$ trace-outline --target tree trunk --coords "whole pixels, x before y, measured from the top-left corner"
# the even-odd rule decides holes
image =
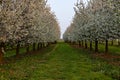
[[[44,47],[42,42],[42,49]]]
[[[105,53],[108,53],[108,40],[106,38],[105,49]]]
[[[56,44],[57,42],[58,41],[53,42]]]
[[[5,44],[3,41],[1,44],[0,42],[0,64],[3,64],[3,61],[4,57],[3,59],[4,54],[4,50]]]
[[[45,43],[43,43],[43,48],[45,48]]]
[[[82,48],[84,45],[84,43],[82,39]]]
[[[98,41],[99,40],[95,39],[95,52],[98,52]]]
[[[36,44],[34,42],[33,45],[33,51],[35,51]]]
[[[81,47],[81,41],[79,41],[79,47]]]
[[[118,46],[120,46],[120,39],[118,39]]]
[[[87,44],[87,40],[85,40],[85,48],[87,49],[88,48]]]
[[[42,43],[39,43],[39,49],[43,48],[42,47]]]
[[[90,50],[91,52],[93,48],[92,47],[92,40],[90,40]]]
[[[40,48],[40,43],[38,43],[37,48],[38,51]]]
[[[19,54],[20,48],[20,43],[18,41],[16,48],[16,56],[20,55]]]
[[[40,43],[40,48],[42,48],[42,43]]]
[[[3,62],[3,55],[4,55],[2,51],[2,47],[0,47],[0,64],[4,63]]]

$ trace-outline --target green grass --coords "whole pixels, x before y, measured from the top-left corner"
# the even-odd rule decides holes
[[[67,44],[63,43],[60,43],[55,46],[51,46],[42,50],[37,54],[26,56],[25,56],[21,59],[16,60],[14,63],[10,63],[5,65],[1,65],[0,68],[0,80],[119,80],[118,76],[119,77],[120,77],[119,72],[120,68],[119,68],[115,66],[109,65],[105,62],[101,62],[100,60],[95,59],[91,59],[87,51],[81,50],[82,49],[77,49],[72,47]]]

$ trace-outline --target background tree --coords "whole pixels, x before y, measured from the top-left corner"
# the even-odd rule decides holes
[[[75,6],[77,6],[73,9],[75,9],[75,16],[74,16],[72,24],[74,24],[75,25],[70,25],[70,26],[64,34],[64,39],[66,40],[67,38],[70,42],[72,40],[68,38],[71,37],[75,42],[75,40],[79,41],[79,44],[82,40],[82,45],[84,40],[85,42],[85,48],[87,48],[87,41],[90,41],[90,50],[92,50],[92,42],[95,41],[95,52],[98,52],[98,41],[105,41],[105,51],[107,54],[108,50],[108,41],[115,40],[120,38],[120,27],[119,29],[120,23],[119,24],[120,17],[119,13],[120,11],[120,7],[118,5],[120,2],[120,1],[110,0],[89,0],[87,4],[88,5],[84,5],[86,4],[81,0],[80,1],[79,0]],[[74,35],[75,37],[72,36]]]

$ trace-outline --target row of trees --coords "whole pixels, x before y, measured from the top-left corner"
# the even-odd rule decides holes
[[[59,25],[57,21],[56,17],[52,11],[51,13],[51,10],[49,6],[47,5],[47,1],[43,0],[0,0],[0,63],[2,60],[4,47],[7,45],[7,46],[12,45],[12,46],[16,46],[16,54],[19,54],[19,49],[21,44],[22,45],[26,46],[27,51],[29,51],[29,47],[32,43],[35,50],[35,46],[37,43],[39,48],[40,44],[43,45],[43,44],[47,45],[52,42],[56,42],[59,39],[60,35],[60,30]]]
[[[101,41],[105,41],[105,51],[107,54],[108,50],[108,41],[113,40],[120,39],[120,0],[89,0],[86,5],[83,1],[84,0],[79,0],[81,1],[78,1],[75,8],[74,7],[75,13],[75,15],[71,24],[68,28],[64,34],[64,40],[66,41],[75,42],[79,42],[79,45],[83,44],[83,41],[85,41],[85,48],[87,48],[87,43],[89,40],[90,44],[90,50],[92,50],[92,43],[94,40],[95,44],[95,51],[98,52],[98,42]]]

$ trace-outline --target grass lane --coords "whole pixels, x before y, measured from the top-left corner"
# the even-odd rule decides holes
[[[0,66],[0,80],[117,80],[119,76],[119,68],[109,65],[104,62],[100,62],[99,60],[94,60],[89,57],[89,55],[87,55],[87,52],[72,47],[67,44],[63,43],[60,43],[55,46],[51,46],[45,49],[38,54],[27,56],[26,56],[20,60],[18,60],[13,63],[8,64]],[[113,76],[110,75],[114,73],[116,74]],[[108,73],[111,72],[113,73]],[[41,53],[43,54],[40,54]],[[113,71],[115,72],[112,72]]]

